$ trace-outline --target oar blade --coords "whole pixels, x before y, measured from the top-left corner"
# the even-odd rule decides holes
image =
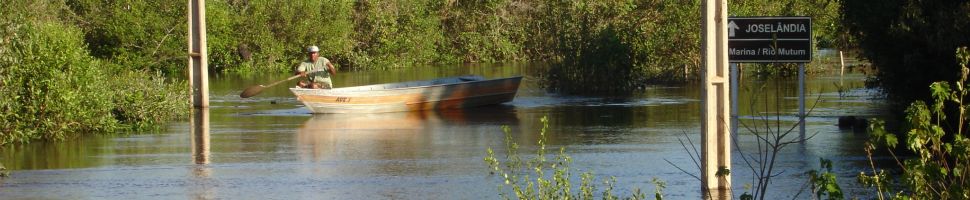
[[[252,86],[244,90],[240,95],[241,98],[248,98],[259,94],[265,87],[261,85],[255,85],[257,86]]]

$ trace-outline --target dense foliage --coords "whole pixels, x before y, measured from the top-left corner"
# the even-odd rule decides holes
[[[632,91],[647,82],[683,81],[695,77],[699,69],[699,0],[666,1],[654,0],[563,1],[503,0],[445,1],[417,0],[362,1],[338,0],[287,1],[279,0],[217,0],[206,2],[208,44],[211,68],[217,71],[288,71],[304,57],[302,50],[309,45],[321,45],[323,54],[345,69],[384,69],[439,62],[490,62],[516,60],[542,60],[552,62],[551,73],[544,79],[549,86],[566,91],[590,93],[620,93]],[[178,87],[178,82],[163,79],[158,73],[179,74],[185,69],[186,3],[182,1],[14,0],[4,2],[1,9],[3,38],[0,54],[2,87],[0,93],[4,135],[0,143],[41,138],[56,139],[80,132],[107,132],[123,127],[147,127],[185,111],[172,110],[185,102],[175,100],[185,95]],[[816,17],[817,27],[826,27],[836,7],[828,0],[781,2],[753,0],[737,2],[731,15],[807,15]],[[818,41],[836,41],[827,32],[818,35]]]
[[[905,186],[901,191],[893,192],[894,188],[889,185],[890,181],[885,170],[876,170],[875,164],[871,173],[860,174],[859,179],[863,184],[877,188],[880,199],[887,196],[893,199],[967,199],[970,195],[970,162],[970,140],[966,126],[970,115],[964,111],[969,105],[965,101],[970,93],[970,88],[966,88],[970,74],[970,54],[965,46],[957,50],[957,61],[961,70],[959,81],[949,82],[942,81],[930,84],[930,95],[933,99],[932,104],[928,104],[923,101],[914,101],[906,111],[906,118],[909,129],[905,135],[905,147],[916,155],[903,161],[893,155],[902,170],[903,176],[900,182]],[[893,149],[900,142],[897,137],[884,129],[884,122],[878,121],[872,125],[873,138],[867,145],[867,153],[882,145]],[[947,105],[956,105],[960,111],[956,116],[948,118],[945,112]],[[943,128],[956,123],[957,127]]]
[[[908,0],[890,0],[875,2],[862,0],[842,0],[842,13],[844,17],[844,25],[857,40],[863,54],[878,70],[876,82],[885,89],[891,97],[903,106],[917,99],[927,101],[931,100],[929,95],[923,92],[923,88],[911,86],[927,85],[937,81],[957,81],[961,73],[954,58],[953,49],[970,44],[970,1],[964,0],[936,1]]]
[[[406,67],[432,63],[522,61],[549,61],[553,66],[547,83],[554,88],[575,92],[601,92],[610,93],[630,91],[647,82],[683,81],[697,77],[699,69],[699,0],[664,1],[658,0],[556,1],[508,0],[440,1],[418,0],[361,1],[339,0],[285,1],[281,0],[218,0],[206,2],[208,40],[211,67],[218,71],[288,71],[304,57],[302,50],[309,45],[322,46],[322,55],[331,59],[342,69],[380,69]],[[83,31],[92,53],[95,57],[172,73],[186,68],[181,59],[185,42],[185,1],[124,1],[66,0],[70,10],[77,14],[75,22]],[[829,47],[841,44],[838,29],[838,0],[787,1],[748,0],[732,3],[730,16],[804,15],[814,17],[818,45]]]
[[[153,128],[155,124],[181,116],[187,106],[183,84],[168,83],[160,74],[126,65],[141,62],[135,59],[124,59],[122,55],[108,61],[92,57],[98,53],[90,52],[81,29],[71,23],[74,17],[63,2],[47,2],[11,1],[0,7],[0,84],[0,128],[0,144],[15,142],[28,142],[35,139],[56,140],[77,136],[86,133],[102,133],[126,130]],[[126,52],[105,47],[105,52]]]

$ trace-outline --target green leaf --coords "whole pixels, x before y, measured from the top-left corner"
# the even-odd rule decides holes
[[[754,198],[754,196],[746,192],[745,192],[740,196],[740,200],[753,200]]]
[[[934,106],[934,110],[942,110],[942,104],[948,100],[952,98],[951,93],[950,85],[946,82],[940,81],[942,82],[935,82],[930,85],[931,95],[935,99],[935,104],[939,106]]]
[[[720,177],[729,176],[731,172],[726,166],[719,166],[719,168],[715,174],[716,177]]]
[[[890,147],[893,148],[898,144],[898,141],[897,137],[893,134],[887,134],[884,136],[885,140],[885,144]]]

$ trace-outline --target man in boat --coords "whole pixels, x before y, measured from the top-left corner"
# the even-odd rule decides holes
[[[319,47],[315,46],[307,47],[308,59],[301,63],[296,69],[295,75],[300,75],[307,78],[306,80],[302,80],[296,85],[301,88],[324,89],[331,89],[333,85],[330,77],[335,75],[335,69],[331,62],[326,58],[319,56]],[[308,72],[319,69],[324,69],[316,72],[306,73]]]

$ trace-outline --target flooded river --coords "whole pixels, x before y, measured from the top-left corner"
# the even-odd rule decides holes
[[[700,172],[680,142],[689,138],[696,144],[700,139],[700,91],[697,83],[677,86],[654,86],[630,97],[619,98],[557,95],[541,89],[535,79],[543,69],[525,64],[494,64],[466,66],[441,66],[374,72],[341,72],[334,78],[336,87],[427,79],[456,75],[477,74],[492,78],[520,75],[526,76],[514,101],[502,105],[452,111],[378,114],[312,114],[284,87],[271,88],[255,98],[242,99],[237,96],[247,86],[267,83],[286,78],[288,74],[217,75],[210,80],[211,108],[195,112],[194,119],[172,123],[156,134],[122,134],[86,137],[71,141],[8,146],[2,149],[0,160],[12,173],[11,177],[0,179],[0,199],[296,199],[497,199],[502,178],[491,174],[483,161],[486,148],[493,147],[501,158],[504,154],[503,126],[509,125],[513,139],[527,156],[534,154],[542,117],[549,117],[548,145],[555,150],[563,146],[574,161],[572,170],[592,171],[597,177],[597,188],[605,177],[616,176],[616,192],[627,197],[635,186],[650,193],[654,187],[649,181],[655,177],[668,183],[664,193],[670,199],[696,199],[700,197],[699,182],[667,162],[694,173]],[[834,160],[840,180],[850,193],[859,191],[852,185],[859,171],[865,169],[866,160],[861,146],[865,136],[835,127],[838,116],[877,116],[883,106],[875,91],[864,89],[865,75],[853,71],[840,80],[838,69],[834,72],[810,75],[807,82],[809,108],[819,99],[807,121],[807,133],[816,135],[806,142],[792,145],[781,152],[777,165],[780,175],[773,180],[768,196],[789,199],[804,189],[799,199],[809,199],[805,171],[817,168],[820,157]],[[747,75],[742,82],[740,110],[744,124],[765,127],[760,116],[780,121],[783,125],[797,122],[797,81],[793,78],[758,79]],[[744,184],[752,184],[751,172],[735,152],[732,173],[736,196],[745,191]],[[756,149],[752,131],[743,129],[737,138],[742,151],[750,153]],[[845,82],[841,93],[836,84],[841,81]],[[197,138],[193,130],[207,132]]]

